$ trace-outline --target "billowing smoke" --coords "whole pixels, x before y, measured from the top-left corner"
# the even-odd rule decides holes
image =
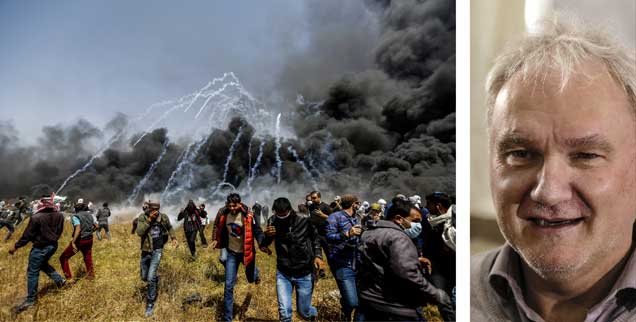
[[[342,10],[336,11],[346,23],[326,26],[321,24],[330,6],[311,4],[307,9],[316,11],[309,22],[315,30],[307,46],[289,53],[288,65],[279,74],[278,90],[288,103],[275,109],[252,97],[232,73],[223,84],[232,87],[232,92],[221,92],[219,83],[212,82],[196,92],[149,110],[141,119],[118,115],[102,130],[81,119],[69,127],[55,126],[45,127],[41,138],[34,146],[19,146],[16,129],[8,121],[0,123],[0,198],[28,195],[32,197],[58,190],[74,171],[86,166],[61,189],[60,194],[75,198],[80,197],[97,202],[128,203],[135,206],[144,198],[153,197],[175,206],[188,199],[219,202],[228,191],[237,190],[249,201],[271,202],[275,197],[283,195],[300,201],[306,193],[318,187],[326,197],[353,192],[368,200],[389,199],[394,193],[425,194],[438,190],[455,193],[455,27],[454,0],[383,0],[352,4],[347,1]],[[160,118],[178,120],[191,136],[170,137]],[[365,27],[351,30],[351,19],[364,18]],[[337,65],[328,62],[347,58]],[[156,121],[156,128],[144,128]],[[332,44],[336,50],[325,49]]]

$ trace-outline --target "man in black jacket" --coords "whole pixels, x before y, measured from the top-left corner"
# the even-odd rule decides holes
[[[191,255],[193,259],[195,259],[196,253],[196,238],[199,233],[200,235],[201,227],[202,223],[201,222],[200,210],[196,206],[193,200],[189,200],[188,204],[178,215],[178,220],[184,220],[184,232]],[[204,245],[208,245],[203,237],[202,242]]]
[[[323,266],[321,248],[317,231],[307,218],[298,216],[292,208],[290,201],[286,198],[279,198],[274,201],[272,208],[275,215],[270,218],[265,232],[265,237],[261,246],[261,250],[269,254],[268,246],[274,241],[277,257],[277,268],[276,279],[279,314],[280,321],[292,321],[292,290],[296,287],[297,301],[297,311],[304,319],[314,319],[317,315],[317,309],[311,305],[313,290],[312,271]]]
[[[27,243],[32,242],[32,248],[29,257],[27,269],[27,288],[28,294],[25,300],[15,308],[16,312],[20,312],[27,309],[35,304],[38,286],[40,270],[45,273],[60,287],[64,285],[66,281],[48,262],[57,250],[58,244],[58,240],[63,232],[64,220],[64,216],[59,212],[55,205],[52,197],[42,197],[38,203],[37,207],[36,214],[32,216],[21,238],[9,250],[9,254],[13,255],[16,250],[26,245]]]
[[[389,210],[385,220],[380,220],[375,226],[371,226],[361,237],[361,251],[358,275],[359,287],[359,309],[364,321],[422,321],[423,319],[419,311],[420,307],[427,303],[436,304],[446,321],[454,321],[454,311],[448,294],[432,285],[424,276],[419,261],[416,247],[404,231],[410,227],[412,222],[418,222],[422,220],[420,211],[407,200],[396,200]]]

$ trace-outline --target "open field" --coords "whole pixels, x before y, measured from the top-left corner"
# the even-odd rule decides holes
[[[111,224],[112,241],[94,241],[93,252],[96,279],[91,281],[83,278],[85,270],[81,252],[74,256],[70,263],[76,281],[59,290],[43,272],[40,276],[38,305],[16,316],[12,312],[12,307],[20,303],[26,293],[26,270],[30,245],[20,249],[12,256],[6,251],[21,235],[27,224],[22,224],[10,240],[0,244],[0,321],[216,321],[222,312],[223,282],[223,266],[218,263],[218,250],[197,247],[197,261],[192,261],[181,229],[176,230],[180,245],[176,250],[169,244],[164,251],[159,271],[161,277],[157,305],[154,315],[148,319],[143,317],[145,306],[145,284],[139,279],[139,237],[130,234],[131,224]],[[278,321],[278,316],[275,283],[275,257],[259,252],[257,256],[257,265],[261,272],[261,284],[257,286],[246,282],[242,265],[239,270],[237,284],[235,288],[235,321]],[[338,288],[328,272],[328,278],[319,281],[314,292],[313,303],[319,310],[318,321],[334,321],[338,320],[339,300],[329,293]],[[71,227],[68,221],[57,251],[49,263],[62,275],[59,256],[70,241]],[[202,301],[183,306],[183,299],[198,292]],[[434,315],[436,308],[429,307],[427,313],[430,321],[442,321]],[[8,231],[2,229],[0,236],[2,240]],[[206,237],[211,234],[209,226],[206,230]],[[294,320],[301,320],[296,315]]]

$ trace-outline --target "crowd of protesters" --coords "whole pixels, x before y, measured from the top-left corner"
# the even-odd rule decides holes
[[[225,268],[222,320],[229,321],[233,319],[234,291],[240,264],[244,266],[247,282],[259,285],[260,277],[256,259],[258,250],[272,256],[270,247],[273,243],[276,256],[276,289],[280,321],[291,321],[293,291],[295,288],[297,313],[304,319],[314,320],[318,313],[311,301],[316,280],[327,277],[326,270],[330,271],[338,288],[342,321],[424,321],[422,309],[426,304],[435,304],[446,321],[454,321],[455,269],[455,210],[452,199],[445,193],[435,192],[424,197],[397,194],[388,202],[384,199],[368,202],[350,194],[335,197],[331,203],[323,202],[320,191],[312,191],[295,210],[290,200],[284,197],[275,199],[270,209],[257,201],[251,208],[243,203],[239,194],[230,193],[214,218],[210,245],[219,251],[219,259]],[[21,198],[11,207],[0,201],[0,228],[7,227],[9,233],[5,240],[9,239],[17,226],[27,215],[31,218],[22,236],[10,250],[11,254],[28,243],[33,243],[27,270],[27,298],[15,309],[22,311],[35,304],[39,272],[44,272],[60,287],[72,279],[69,258],[82,251],[88,279],[95,278],[92,257],[93,233],[101,240],[102,229],[107,239],[111,239],[108,222],[111,212],[106,203],[96,211],[81,198],[74,205],[74,213],[69,217],[73,228],[70,242],[59,258],[64,278],[47,263],[58,248],[57,242],[63,231],[64,217],[53,196],[44,196],[33,204],[32,216],[25,198]],[[169,216],[161,211],[159,200],[144,201],[142,212],[133,221],[132,233],[141,237],[140,275],[143,281],[148,283],[145,316],[151,316],[155,309],[159,279],[158,269],[165,246],[171,239],[174,247],[179,245]],[[192,260],[196,260],[196,241],[198,235],[204,248],[208,246],[204,231],[209,219],[204,204],[196,205],[191,199],[177,215],[177,221],[183,220],[184,233]]]

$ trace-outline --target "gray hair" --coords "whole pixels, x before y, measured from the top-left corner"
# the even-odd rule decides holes
[[[520,42],[509,45],[505,51],[496,59],[487,77],[486,85],[488,114],[487,119],[490,125],[493,107],[497,96],[504,85],[518,73],[524,81],[532,77],[536,80],[549,72],[560,72],[560,89],[564,89],[577,68],[583,63],[592,61],[599,62],[605,67],[608,74],[625,92],[636,116],[636,49],[622,46],[604,31],[586,26],[574,18],[555,15],[552,19],[541,22],[539,32],[526,34]]]

